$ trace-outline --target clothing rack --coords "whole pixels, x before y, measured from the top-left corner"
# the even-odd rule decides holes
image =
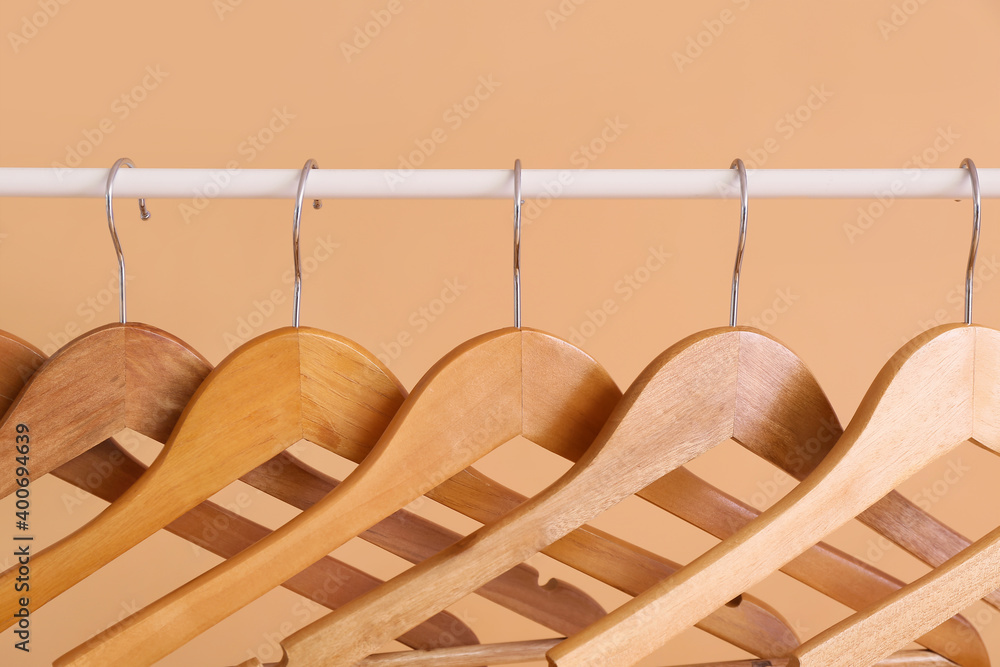
[[[923,199],[961,199],[971,197],[972,189],[968,171],[961,168],[915,169],[752,169],[748,169],[749,192],[752,199],[772,198]],[[523,169],[523,197],[530,199],[600,199],[623,198],[703,199],[738,198],[740,194],[736,171],[723,169]],[[306,199],[510,199],[513,193],[513,171],[508,169],[317,169],[309,178],[305,190]],[[115,195],[119,197],[237,199],[286,199],[295,197],[301,169],[245,169],[233,165],[219,169],[184,169],[138,168],[121,170],[116,177]],[[104,197],[108,168],[0,168],[0,197]],[[979,169],[982,198],[1000,198],[1000,168]]]

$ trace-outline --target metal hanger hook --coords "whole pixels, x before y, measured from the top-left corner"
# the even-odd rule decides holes
[[[748,206],[748,196],[747,173],[743,161],[739,157],[732,162],[730,169],[737,169],[740,187],[741,211],[738,245],[733,274],[731,294],[731,303],[729,323],[729,327],[736,327],[737,317],[739,289],[739,282],[747,232]]]
[[[302,275],[301,274],[300,242],[300,232],[302,209],[307,178],[312,169],[317,169],[318,165],[314,159],[308,159],[302,169],[300,174],[293,217],[293,243],[294,273],[295,277],[294,288],[293,327],[299,327],[300,317]],[[323,206],[321,200],[316,198],[313,202],[313,209],[319,209]]]
[[[134,163],[128,158],[121,158],[115,162],[109,172],[106,184],[105,200],[108,223],[118,260],[119,268],[120,310],[120,323],[125,324],[127,320],[126,313],[126,276],[123,252],[115,226],[113,208],[113,188],[115,179],[119,170],[123,165],[134,169]],[[139,198],[140,220],[146,220],[150,218],[151,214],[146,207],[145,198]]]
[[[515,327],[521,328],[521,296],[520,263],[521,219],[521,211],[523,202],[522,193],[521,164],[520,160],[516,158],[514,168],[514,263],[513,267],[514,287]]]
[[[969,158],[965,158],[960,165],[961,168],[967,168],[971,177],[973,197],[973,233],[967,269],[965,292],[965,324],[970,325],[972,321],[973,286],[974,274],[980,236],[981,218],[981,198],[978,171],[973,161]]]

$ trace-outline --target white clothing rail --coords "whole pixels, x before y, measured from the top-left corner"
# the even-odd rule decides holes
[[[959,199],[971,197],[971,183],[968,171],[958,168],[935,169],[752,169],[748,171],[749,198],[844,198],[852,199],[890,198]],[[524,169],[521,176],[525,199],[548,197],[566,199],[654,198],[701,199],[737,198],[739,194],[736,170],[718,169],[691,170],[687,169]],[[310,172],[305,192],[306,199],[352,198],[357,199],[513,199],[513,170],[494,169],[351,170],[319,169]],[[300,169],[236,169],[173,169],[151,168],[121,169],[115,181],[115,198],[292,199],[295,195]],[[103,197],[108,170],[103,168],[0,168],[0,197]],[[979,169],[982,198],[1000,198],[1000,169]]]

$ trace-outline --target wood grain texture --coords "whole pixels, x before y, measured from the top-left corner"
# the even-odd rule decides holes
[[[211,370],[209,363],[177,339],[150,326],[130,324],[126,326],[110,325],[82,337],[78,347],[66,347],[55,370],[34,382],[34,388],[26,392],[12,418],[20,419],[30,412],[27,406],[38,404],[45,387],[56,383],[73,371],[72,360],[84,351],[88,360],[111,342],[116,353],[125,345],[124,418],[121,404],[114,406],[126,426],[155,440],[165,443],[185,405]],[[605,613],[596,602],[574,587],[558,581],[546,588],[540,586],[524,572],[517,572],[506,578],[503,597],[495,597],[497,601],[561,633],[577,631]],[[0,407],[5,411],[34,371],[43,365],[44,355],[20,338],[0,336]],[[395,553],[402,548],[416,549],[425,558],[461,537],[430,524],[417,521],[380,543]],[[335,449],[334,442],[348,452],[358,452],[357,438],[371,438],[370,446],[388,423],[389,415],[385,419],[366,422],[373,433],[355,433],[337,438],[330,432],[319,434],[320,441]],[[59,460],[87,447],[85,440],[45,448],[49,461]],[[244,547],[261,537],[254,527],[229,523],[233,539]],[[255,472],[257,480],[269,480],[274,469],[269,463]],[[48,429],[49,437],[56,437],[65,424],[61,422]],[[91,459],[92,464],[105,471],[109,452],[103,452],[104,463]],[[98,391],[85,399],[89,405],[95,403],[102,395]],[[36,477],[46,473],[46,465],[31,468]],[[398,391],[394,405],[402,404],[403,394]],[[32,428],[47,427],[32,419]],[[299,478],[298,483],[308,486],[309,478]],[[231,556],[224,544],[214,545]],[[127,454],[112,455],[117,461]],[[116,396],[120,396],[120,386],[116,383]],[[105,441],[105,447],[115,447],[110,441]],[[365,578],[353,575],[359,583]],[[458,625],[456,633],[466,632]],[[220,553],[206,544],[207,549]]]
[[[399,627],[407,627],[448,606],[471,590],[562,537],[608,507],[731,436],[762,448],[777,438],[796,438],[814,429],[819,417],[812,400],[795,401],[805,377],[809,377],[800,361],[771,338],[744,330],[718,329],[692,336],[671,348],[646,369],[621,400],[596,440],[569,472],[531,500],[443,552],[400,575],[373,592],[286,638],[283,665],[350,665],[379,648]],[[757,423],[748,415],[737,419],[742,394],[761,391],[781,398]],[[788,414],[779,411],[783,403]]]
[[[846,553],[820,542],[780,568],[785,573],[854,610],[864,610],[904,586],[903,582]],[[706,500],[705,482],[684,468],[678,468],[636,494],[688,521],[693,514],[701,520],[691,521],[720,539],[727,539],[762,513],[715,489]],[[982,638],[974,626],[961,615],[947,619],[914,641],[963,665],[989,665],[988,651]],[[776,650],[771,653],[754,653],[758,655],[787,655],[786,651]],[[748,598],[743,595],[744,605]]]
[[[170,532],[210,552],[226,558],[233,556],[269,534],[270,530],[211,502],[205,501],[164,528]],[[139,477],[146,468],[112,441],[107,440],[53,471],[52,475],[109,502],[119,498]],[[318,604],[334,609],[376,587],[380,580],[350,565],[330,557],[325,557],[302,572],[283,583],[284,587]],[[398,638],[400,642],[412,648],[428,650],[454,644],[477,644],[478,640],[474,632],[464,623],[446,611]]]
[[[1000,585],[1000,528],[997,528],[960,555],[930,572],[868,610],[856,614],[818,635],[792,653],[791,665],[798,667],[822,667],[835,661],[861,665],[871,664],[892,652],[897,646],[906,645],[910,637],[953,613],[965,608],[985,591]]]
[[[39,369],[45,359],[43,352],[28,342],[7,332],[0,331],[0,406],[5,413],[16,396],[30,377]]]
[[[973,373],[977,333],[978,327],[944,326],[923,334],[895,355],[880,372],[846,431],[814,473],[759,518],[668,579],[619,608],[587,630],[567,640],[549,652],[550,663],[562,667],[577,665],[621,666],[634,664],[739,592],[744,591],[855,516],[921,468],[973,435]]]
[[[150,664],[464,468],[522,431],[522,338],[541,334],[518,330],[500,330],[465,343],[433,367],[401,406],[377,445],[348,479],[327,497],[261,541],[57,660],[58,665],[104,665],[126,659],[133,665]],[[286,353],[280,363],[258,358],[247,364],[244,355],[231,356],[202,386],[171,436],[171,443],[188,438],[195,443],[218,436],[215,430],[225,425],[229,442],[240,447],[226,464],[228,470],[246,466],[237,477],[261,463],[242,448],[278,453],[267,444],[301,424],[302,415],[334,413],[344,394],[325,390],[335,369],[303,363]],[[267,376],[272,385],[256,399],[255,410],[248,410],[247,386],[253,386],[252,378],[224,370],[234,365],[234,359],[259,379]],[[581,388],[573,381],[550,385],[552,406],[579,401]],[[284,368],[294,363],[294,380],[301,380],[302,393],[274,390]],[[311,423],[317,432],[365,432],[357,424]],[[563,377],[585,385],[595,362],[588,357],[578,374],[559,370]],[[564,413],[550,410],[551,416],[539,416],[533,423],[559,422]],[[206,406],[205,395],[215,388],[214,400]],[[569,345],[549,336],[553,348]],[[282,410],[282,396],[294,396]],[[307,435],[307,427],[300,426],[299,438]],[[341,388],[356,393],[357,384]],[[546,409],[545,404],[526,409]]]
[[[961,553],[871,608],[850,617],[814,638],[793,653],[794,665],[815,666],[829,664],[832,655],[855,661],[874,661],[906,644],[911,637],[936,624],[950,610],[961,610],[986,592],[1000,586],[1000,526]],[[972,339],[974,347],[974,369],[967,380],[973,403],[971,421],[959,424],[976,444],[1000,454],[997,426],[1000,403],[1000,331],[970,326],[967,337]]]
[[[358,425],[352,432],[366,432],[373,415],[380,412],[388,394],[400,390],[385,373],[358,374],[358,365],[381,370],[381,365],[350,341],[317,330],[286,328],[256,338],[234,352],[203,382],[185,408],[164,449],[141,479],[89,524],[33,559],[33,570],[46,596],[66,585],[66,572],[73,572],[77,581],[207,498],[221,488],[303,438],[301,349],[304,338],[323,350],[323,361],[313,360],[312,365],[327,363],[328,407]],[[380,385],[365,384],[365,378],[380,378]],[[305,565],[278,582],[304,570]],[[349,379],[340,373],[354,373]]]
[[[16,425],[24,422],[32,429],[32,476],[39,477],[127,427],[160,441],[164,440],[190,397],[211,368],[204,358],[176,337],[148,325],[116,323],[98,328],[75,339],[48,358],[28,380],[5,415],[0,430],[0,438],[13,442]],[[13,492],[13,460],[4,459],[0,463],[0,497]]]

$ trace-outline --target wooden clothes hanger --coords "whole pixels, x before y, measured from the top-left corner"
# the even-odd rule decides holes
[[[678,565],[599,531],[582,529],[545,552],[554,558],[630,595],[635,595],[676,570]],[[705,619],[697,627],[753,654],[767,654],[779,646],[795,647],[800,642],[787,623],[768,606],[750,596],[743,596],[739,604],[727,605]],[[427,497],[483,523],[493,521],[526,499],[469,467],[426,493]],[[537,444],[566,457],[569,451],[581,453],[597,434],[621,396],[619,388],[602,369],[596,367],[590,379],[592,389],[585,397],[587,401],[574,407],[573,426]],[[276,485],[266,476],[250,473],[244,481],[301,509],[311,507],[332,489],[330,485],[312,483],[324,476],[298,461],[294,465],[308,471],[311,477]],[[721,492],[695,477],[702,502],[711,505],[730,502]],[[849,573],[847,580],[856,582],[859,588],[881,583],[881,573]],[[519,168],[519,161],[515,166],[515,239],[519,240]],[[359,464],[369,452],[370,448],[336,452]],[[515,302],[519,304],[519,246],[515,243]],[[506,606],[530,617],[543,609],[523,609],[523,605],[511,599]],[[531,582],[537,582],[537,572],[521,564],[500,576],[500,580],[522,569],[536,573]],[[568,627],[567,619],[554,618],[545,625],[551,628]],[[419,562],[430,555],[417,558],[405,555],[412,562]],[[446,544],[440,544],[435,553],[452,544],[457,538]],[[830,559],[820,559],[832,570]],[[548,582],[544,590],[549,590],[555,582]],[[545,392],[545,386],[538,386],[537,392]],[[950,635],[948,627],[940,634]],[[365,535],[378,532],[372,528]],[[518,309],[514,320],[519,321]]]
[[[691,565],[619,608],[587,630],[555,647],[547,654],[552,665],[630,665],[662,645],[733,592],[746,590],[788,560],[862,511],[931,462],[967,439],[996,452],[1000,446],[1000,332],[971,324],[972,280],[980,226],[979,186],[974,164],[968,159],[961,164],[969,169],[973,186],[974,232],[967,275],[965,324],[940,326],[920,335],[895,354],[878,375],[840,440],[812,475],[751,524],[698,558]],[[997,540],[996,531],[946,565],[891,596],[873,611],[860,615],[861,623],[841,626],[830,636],[814,641],[795,652],[790,664],[815,665],[840,664],[869,665],[891,652],[890,646],[930,625],[939,615],[986,591],[996,581],[997,561],[993,561],[976,585],[965,586],[985,572],[977,559]],[[930,601],[925,594],[936,594],[941,597]]]
[[[59,660],[63,664],[107,664],[127,659],[130,664],[149,664],[464,468],[488,452],[519,434],[535,441],[558,437],[562,431],[574,428],[575,411],[593,389],[593,376],[606,374],[590,357],[554,337],[530,330],[504,329],[466,342],[433,367],[395,415],[378,445],[351,476],[327,497],[266,538]],[[350,430],[356,423],[335,424],[345,397],[375,374],[377,360],[369,358],[367,369],[355,360],[349,368],[315,363],[306,350],[333,349],[330,336],[303,329],[269,334],[244,345],[212,372],[189,403],[160,458],[122,499],[124,507],[142,505],[156,487],[171,488],[189,500],[171,504],[183,507],[202,494],[191,490],[206,478],[234,479],[303,436],[312,441]],[[97,519],[106,519],[103,529],[132,530],[131,525],[118,519],[111,507]],[[389,391],[376,391],[363,398],[373,413]],[[144,507],[142,521],[147,524],[160,522],[163,510]],[[198,460],[192,453],[205,448],[214,441],[213,461]],[[225,456],[220,454],[218,445],[223,429],[227,435]],[[293,338],[295,349],[279,350],[275,346]],[[300,182],[298,201],[302,202],[304,180]],[[267,388],[254,381],[267,378]],[[336,381],[341,385],[319,393]],[[301,360],[293,354],[302,348]]]
[[[530,556],[597,514],[730,437],[756,452],[773,452],[769,458],[781,459],[778,453],[796,451],[833,411],[812,375],[795,355],[772,338],[755,330],[729,327],[695,334],[675,345],[653,362],[630,387],[592,446],[569,472],[535,498],[441,553],[389,581],[386,585],[285,638],[283,665],[349,665],[378,649],[400,628],[407,628],[444,608],[489,578]],[[746,221],[745,171],[740,170],[743,198],[740,242],[734,276],[731,321],[735,321],[735,306]],[[969,648],[943,647],[973,664],[984,664],[985,652],[973,646]]]
[[[119,260],[120,322],[93,330],[70,342],[45,362],[28,380],[5,415],[0,431],[0,436],[13,443],[23,428],[28,428],[31,441],[31,476],[39,477],[88,448],[127,428],[154,438],[164,439],[163,423],[172,424],[204,374],[207,361],[182,341],[156,328],[126,322],[124,260],[114,223],[112,201],[113,181],[121,165],[134,166],[126,157],[117,161],[109,173],[105,197],[109,227]],[[74,582],[72,576],[39,577],[31,581],[31,600],[34,611]],[[0,576],[4,592],[0,600],[0,628],[10,627],[19,604],[13,586],[16,570],[12,568]],[[13,493],[17,460],[6,456],[0,464],[0,497]],[[150,217],[143,199],[138,200],[142,219]]]
[[[207,501],[166,528],[212,552],[228,557],[261,537],[268,530]],[[54,476],[113,501],[138,475],[139,464],[131,459],[112,438],[53,471]],[[380,581],[347,564],[327,557],[286,583],[286,587],[321,604],[334,608],[376,586]],[[0,412],[6,412],[26,380],[45,360],[44,354],[29,343],[5,332],[0,332]],[[452,615],[445,612],[398,638],[402,643],[413,648],[429,650],[439,647],[441,637],[450,636],[459,644],[476,644],[479,640],[469,627]],[[207,526],[229,525],[230,530],[220,532],[215,540],[203,529]],[[339,586],[329,587],[328,581],[337,581]]]
[[[206,359],[170,335],[146,325],[124,324],[100,328],[75,340],[44,365],[21,395],[5,422],[11,430],[23,422],[32,429],[32,438],[46,445],[32,451],[32,473],[36,478],[73,459],[90,447],[126,427],[165,443],[183,408],[212,368]],[[603,614],[603,609],[577,589],[555,579],[543,588],[537,584],[537,573],[525,566],[496,584],[486,585],[484,592],[499,603],[560,632],[577,631]],[[397,554],[402,544],[426,557],[458,539],[457,535],[427,523],[413,526],[423,532],[407,537],[405,530],[380,543]],[[33,589],[32,606],[35,610],[104,563],[91,557],[88,570],[57,578],[55,588]],[[119,259],[120,276],[124,276],[124,258],[113,221],[113,183],[119,167],[133,164],[123,157],[109,172],[106,200],[111,233]],[[29,363],[20,360],[10,393],[13,397],[21,388],[31,369],[43,363],[43,355],[33,350]],[[260,536],[259,527],[244,525],[245,533],[231,536],[238,544],[246,544],[250,536]],[[1,496],[14,491],[14,467],[3,477]],[[270,465],[257,477],[280,485],[280,474],[272,475]],[[330,443],[352,451],[349,438]],[[6,359],[11,361],[25,356],[12,349]],[[150,217],[142,199],[139,207],[144,219]],[[17,598],[5,598],[7,604],[16,610]],[[121,316],[125,320],[125,299],[122,291]],[[5,627],[13,624],[13,616],[3,622]],[[4,465],[16,465],[14,459],[4,460]],[[119,462],[124,452],[113,456]]]
[[[135,461],[112,439],[108,439],[53,471],[53,475],[110,501],[120,495],[141,473],[141,464]],[[267,533],[267,529],[210,502],[206,502],[166,527],[172,532],[214,553],[227,557],[233,555]],[[378,585],[379,580],[347,564],[331,558],[325,558],[283,585],[287,588],[332,609]],[[26,382],[45,360],[44,354],[31,344],[7,332],[0,332],[0,412],[6,412]],[[413,648],[429,650],[440,647],[442,637],[449,637],[459,644],[476,644],[479,640],[468,626],[448,612],[433,618],[399,638],[400,642]],[[218,531],[214,539],[204,530],[204,526],[228,526],[230,530]],[[585,600],[575,599],[576,606],[586,608]],[[339,585],[332,587],[327,584],[334,580]]]
[[[165,439],[173,422],[204,375],[208,362],[183,341],[155,327],[127,322],[125,306],[126,287],[124,259],[114,222],[112,199],[115,176],[122,166],[135,166],[128,158],[121,158],[109,171],[105,194],[108,224],[119,262],[120,322],[95,329],[70,342],[49,359],[32,375],[22,375],[22,381],[31,378],[0,425],[0,437],[8,437],[13,443],[18,424],[27,424],[35,441],[46,445],[32,449],[32,475],[41,476],[90,447],[127,428],[160,440]],[[13,460],[5,459],[0,462],[0,496],[5,496],[14,490]],[[143,199],[139,199],[140,217],[145,220],[151,217]],[[40,606],[43,593],[35,601]]]
[[[578,631],[604,613],[597,603],[577,589],[555,579],[540,587],[537,572],[524,564],[483,587],[482,595],[548,627],[564,633]],[[775,638],[791,634],[791,630],[768,608],[749,599],[744,609],[720,614],[718,623],[710,619],[706,625],[716,634],[742,647],[773,645]],[[363,537],[405,557],[424,558],[457,540],[459,536],[441,531],[427,522],[420,523],[404,512],[395,522],[396,529],[382,536],[376,531],[366,531]],[[332,450],[347,455],[368,451],[373,443],[362,438],[340,438],[320,441]],[[263,467],[255,477],[259,487],[271,490],[289,485],[280,473],[274,473],[273,461]],[[397,382],[393,379],[380,389],[385,397],[393,400],[392,411],[403,401]],[[380,433],[391,412],[387,411],[367,415],[372,420],[381,420],[381,424],[372,421],[372,434]],[[174,423],[177,416],[159,415],[156,428],[143,430],[150,435],[167,431],[163,422]],[[100,566],[109,555],[100,555],[90,549],[88,565],[91,571]],[[188,391],[178,393],[178,404],[184,404],[198,383],[194,382]],[[64,588],[85,574],[81,573],[59,580]],[[128,540],[133,541],[144,534],[145,530],[130,532]],[[237,544],[247,544],[247,535],[233,535]],[[109,554],[128,548],[129,542],[118,542],[115,552],[104,551]],[[208,363],[202,359],[204,367],[199,374],[203,377],[209,370]],[[312,479],[312,486],[323,485],[323,480]],[[46,554],[41,560],[45,564],[52,555]],[[120,460],[122,454],[105,453]],[[608,377],[607,381],[616,393],[618,391]],[[252,536],[261,534],[245,527]],[[400,531],[400,524],[407,525]]]
[[[525,375],[530,378],[538,378],[542,382],[536,381],[536,386],[524,386],[525,395],[522,402],[525,404],[531,404],[537,401],[541,402],[547,400],[544,394],[547,390],[547,382],[548,378],[543,374],[530,373]],[[592,411],[582,409],[593,401],[584,401],[575,405],[576,416],[571,425],[578,430],[580,429],[579,422],[586,423],[587,419],[586,415]],[[578,366],[583,365],[584,367],[593,366],[593,361],[578,352],[572,352],[573,355],[584,357],[578,362],[573,363]],[[603,370],[598,371],[586,371],[593,376],[590,380],[590,384],[595,384],[597,376],[603,379],[607,377]],[[753,646],[753,649],[767,655],[767,651],[761,651],[759,641],[755,647],[748,642],[744,642],[743,646]],[[556,437],[550,436],[542,442],[559,442],[567,440],[566,438],[560,439]],[[543,349],[551,346],[547,338],[542,338]],[[789,638],[786,633],[780,638],[787,644]],[[770,648],[772,650],[781,644],[772,641]],[[567,344],[558,342],[559,350]],[[645,583],[646,587],[651,584],[653,580],[647,580]],[[114,629],[107,634],[116,635],[117,631]],[[640,589],[634,589],[629,592],[636,594]],[[527,356],[529,348],[525,347],[525,353]],[[146,610],[139,615],[147,614]],[[794,634],[790,637],[794,641]],[[529,426],[529,430],[535,428]],[[661,575],[667,574],[661,571]],[[454,506],[452,503],[445,503]],[[82,651],[77,654],[82,655]],[[608,384],[609,380],[604,383]],[[526,414],[525,417],[530,416]]]
[[[992,586],[1000,585],[1000,526],[955,557],[863,612],[859,612],[818,635],[791,654],[794,666],[825,665],[833,654],[868,660],[876,659],[894,650],[888,647],[907,644],[909,636],[934,623],[941,613],[949,609],[964,609]],[[957,377],[949,390],[958,392],[972,388],[972,422],[970,439],[987,450],[1000,454],[1000,334],[994,330],[978,328],[974,335],[974,365],[971,377]],[[971,324],[974,266],[981,220],[981,206],[978,173],[973,162],[967,158],[961,165],[970,171],[974,208],[974,233],[966,283],[966,324]],[[957,424],[958,433],[970,430],[968,425]]]

